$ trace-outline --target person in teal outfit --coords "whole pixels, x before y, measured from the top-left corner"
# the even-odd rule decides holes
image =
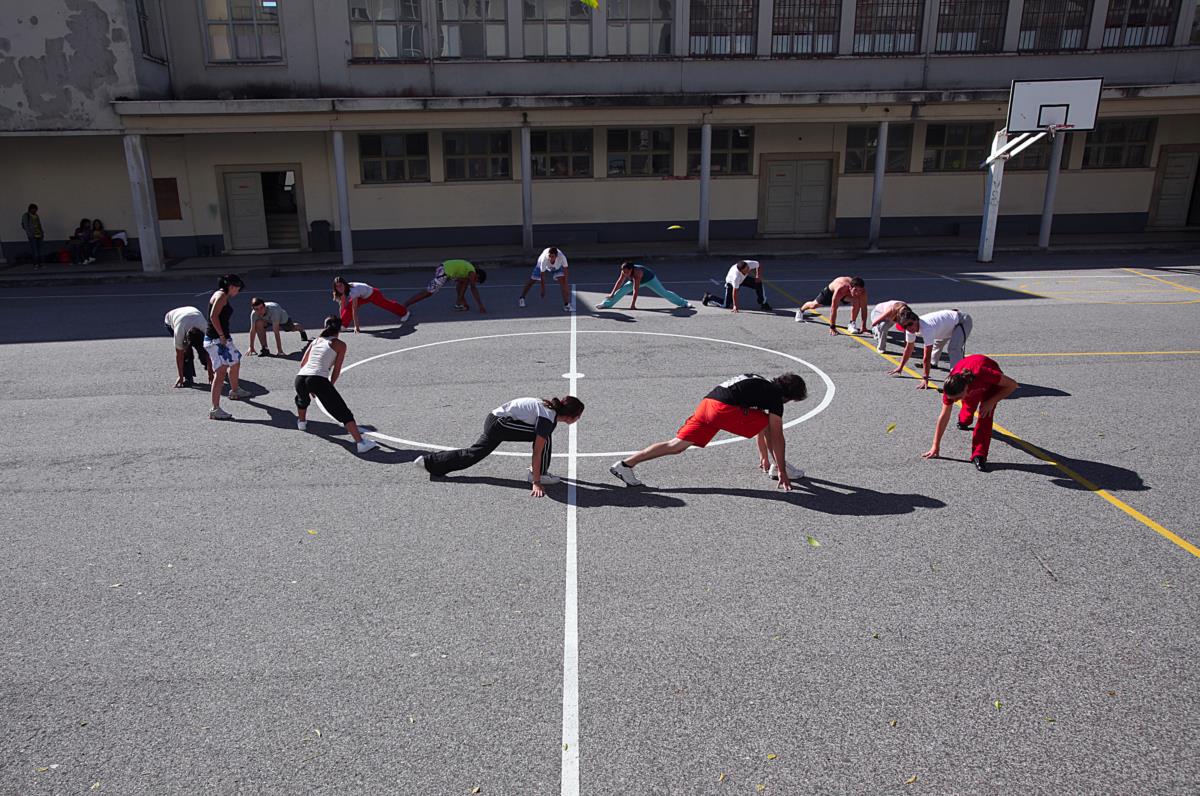
[[[632,291],[633,297],[629,308],[635,310],[641,287],[647,287],[679,308],[691,309],[692,305],[684,299],[664,286],[657,277],[654,271],[643,265],[625,260],[621,265],[619,275],[612,290],[606,299],[594,306],[598,310],[610,309],[625,296]]]

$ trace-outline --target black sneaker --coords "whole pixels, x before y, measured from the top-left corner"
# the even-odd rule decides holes
[[[970,422],[966,423],[961,422],[957,422],[957,428],[961,430],[970,430],[972,426]]]
[[[986,458],[982,456],[974,456],[971,460],[977,470],[984,473],[989,472],[990,469]]]
[[[302,330],[299,332],[302,342],[309,342],[309,338],[304,330]]]
[[[257,352],[257,356],[262,357],[272,357],[271,353],[265,348]]]
[[[765,312],[771,312],[774,310],[769,303],[764,302],[760,305],[760,309]]]
[[[708,293],[704,293],[701,303],[705,306],[709,306],[709,302],[713,300],[713,297]]]

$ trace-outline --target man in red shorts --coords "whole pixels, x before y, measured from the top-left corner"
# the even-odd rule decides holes
[[[948,424],[954,402],[961,401],[957,428],[964,430],[970,429],[972,419],[978,409],[978,419],[972,437],[971,461],[980,472],[988,472],[987,458],[992,434],[994,412],[997,404],[1018,388],[1019,384],[1003,373],[995,361],[983,355],[977,354],[964,357],[953,368],[941,388],[943,405],[936,424],[932,448],[923,454],[924,459],[939,457],[941,439]]]
[[[608,470],[628,486],[643,486],[642,482],[633,474],[633,468],[639,463],[665,456],[678,454],[693,446],[705,447],[720,430],[744,437],[757,439],[760,469],[779,480],[779,486],[786,491],[791,491],[791,480],[804,477],[803,471],[786,464],[782,417],[784,403],[804,400],[807,394],[805,382],[798,374],[788,373],[771,380],[756,374],[743,374],[730,379],[711,390],[672,439],[654,444],[626,459],[615,462]]]

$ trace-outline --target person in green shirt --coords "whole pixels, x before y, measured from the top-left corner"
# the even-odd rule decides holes
[[[425,289],[417,292],[403,303],[408,307],[431,296],[440,290],[450,279],[456,282],[456,301],[453,309],[467,312],[470,308],[466,298],[468,286],[478,305],[479,313],[487,313],[477,286],[485,282],[487,277],[484,270],[463,259],[448,259],[437,267],[433,278],[427,285]]]

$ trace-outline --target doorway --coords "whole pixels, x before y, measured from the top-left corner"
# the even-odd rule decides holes
[[[298,166],[288,166],[269,169],[241,170],[228,169],[223,171],[221,184],[224,190],[227,226],[227,248],[236,251],[272,250],[295,251],[302,250],[305,245],[303,205]]]
[[[830,232],[830,218],[833,160],[830,156],[810,157],[798,156],[764,156],[761,171],[759,210],[759,233],[764,236],[824,235]]]
[[[1182,146],[1164,146],[1160,152],[1155,187],[1153,209],[1150,225],[1155,228],[1176,228],[1200,226],[1200,181],[1197,177],[1200,170],[1200,146],[1186,145]]]

